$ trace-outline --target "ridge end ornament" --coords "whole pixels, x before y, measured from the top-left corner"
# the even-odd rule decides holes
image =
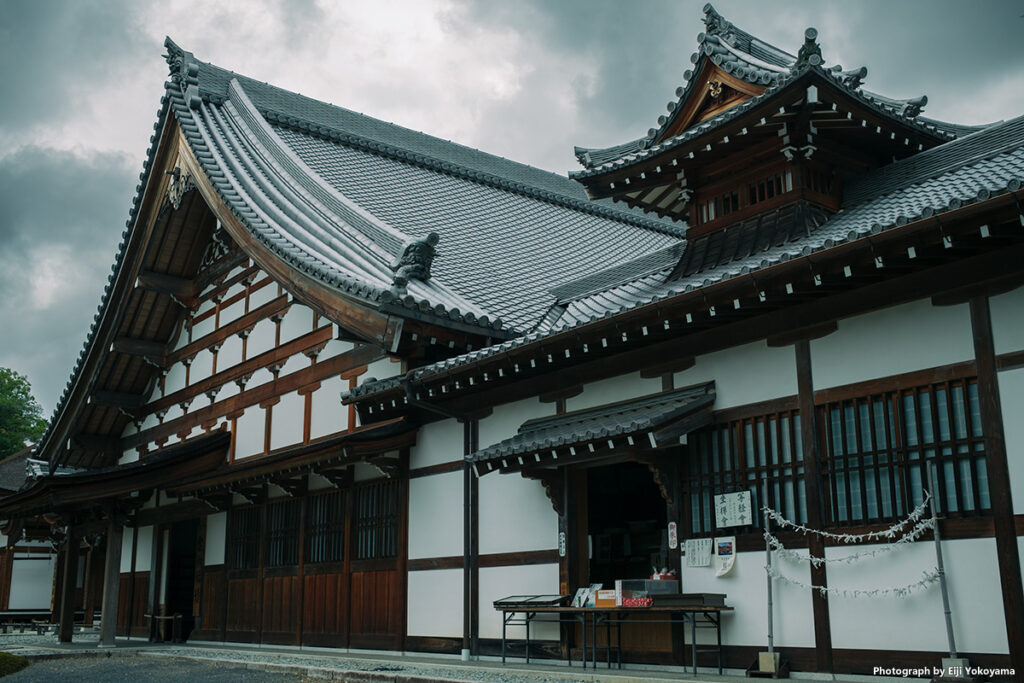
[[[426,237],[408,242],[403,248],[401,254],[391,263],[391,269],[395,274],[393,280],[393,291],[403,292],[409,280],[415,279],[425,282],[430,279],[432,263],[436,255],[436,246],[439,241],[439,235],[435,232],[430,232]]]

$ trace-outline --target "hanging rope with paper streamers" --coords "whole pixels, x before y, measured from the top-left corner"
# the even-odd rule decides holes
[[[904,535],[895,541],[870,550],[858,552],[844,557],[836,558],[823,558],[806,556],[786,547],[779,539],[768,531],[764,531],[764,537],[771,547],[782,557],[795,561],[808,561],[815,567],[819,567],[825,564],[840,563],[852,563],[863,559],[888,553],[916,540],[929,530],[934,528],[934,519],[930,518],[920,521]]]
[[[790,521],[777,511],[764,505],[761,509],[770,519],[783,528],[788,528],[804,535],[810,534],[835,540],[841,543],[859,543],[864,541],[886,539],[891,540],[897,538],[905,527],[917,523],[922,520],[929,504],[930,494],[926,491],[924,501],[912,511],[910,515],[887,529],[861,534],[837,534],[811,528]]]
[[[827,594],[844,597],[884,597],[888,596],[900,598],[904,598],[919,590],[926,588],[939,580],[939,573],[937,568],[926,571],[920,581],[903,586],[877,589],[846,589],[808,584],[791,578],[781,574],[775,566],[765,566],[766,571],[771,577],[808,590],[816,591],[823,595]]]

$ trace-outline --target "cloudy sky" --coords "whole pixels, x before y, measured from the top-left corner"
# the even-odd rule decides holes
[[[128,211],[166,78],[162,44],[166,34],[200,59],[326,101],[557,172],[573,168],[572,145],[601,146],[636,138],[652,126],[681,81],[697,42],[703,1],[511,0],[407,2],[308,0],[159,1],[125,0],[0,0],[0,364],[27,374],[47,416],[59,397],[95,312]],[[866,0],[859,2],[786,2],[716,0],[716,9],[737,25],[793,53],[799,48],[804,27],[816,26],[826,63],[869,67],[867,88],[894,97],[929,96],[928,117],[967,123],[983,123],[1024,114],[1024,1]]]

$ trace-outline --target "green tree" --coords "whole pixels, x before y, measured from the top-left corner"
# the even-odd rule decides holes
[[[31,386],[27,378],[10,369],[0,367],[0,459],[21,450],[29,443],[37,441],[42,435],[46,427],[46,422],[42,418],[42,409],[31,394]]]

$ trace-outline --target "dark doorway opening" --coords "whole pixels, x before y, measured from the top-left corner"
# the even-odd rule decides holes
[[[166,607],[167,615],[182,614],[181,637],[185,641],[195,626],[193,607],[195,591],[195,574],[199,520],[194,519],[174,523],[170,530],[169,554],[167,564]],[[173,629],[169,626],[164,632],[164,639],[172,639]]]
[[[590,539],[589,582],[603,584],[607,588],[613,588],[615,580],[648,578],[652,573],[652,568],[660,569],[668,565],[667,531],[667,507],[646,465],[634,462],[626,462],[587,470],[588,531]]]

